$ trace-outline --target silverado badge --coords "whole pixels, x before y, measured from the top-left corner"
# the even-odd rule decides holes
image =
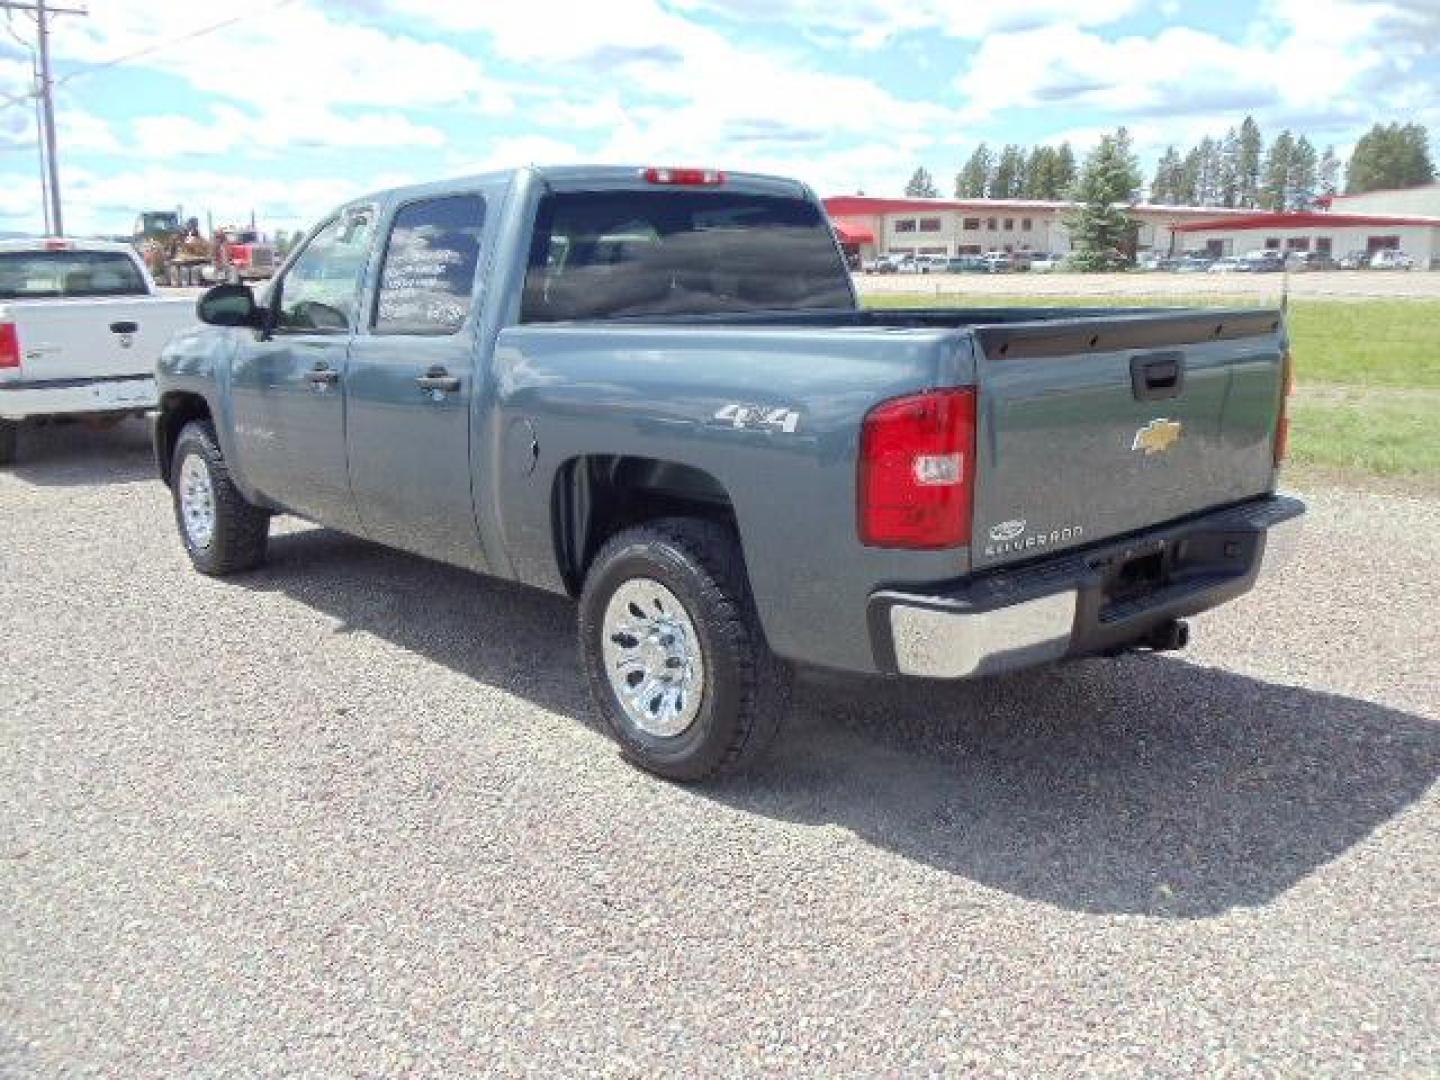
[[[1183,427],[1181,421],[1162,418],[1157,418],[1141,428],[1135,434],[1132,445],[1133,451],[1142,451],[1147,457],[1165,452],[1178,442],[1182,435]]]

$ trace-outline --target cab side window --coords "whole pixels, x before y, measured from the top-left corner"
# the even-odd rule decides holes
[[[444,335],[456,333],[468,314],[480,259],[485,213],[485,201],[478,195],[468,194],[433,198],[411,203],[397,210],[386,245],[373,314],[373,331],[377,334]]]
[[[373,234],[373,212],[367,209],[346,212],[327,224],[314,236],[281,282],[278,291],[276,330],[293,333],[346,333],[354,326],[358,292]]]

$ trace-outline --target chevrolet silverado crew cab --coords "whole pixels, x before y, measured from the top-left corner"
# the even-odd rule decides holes
[[[25,421],[81,416],[94,418],[142,415],[156,406],[154,367],[160,348],[173,332],[195,323],[193,300],[162,298],[134,250],[122,243],[53,239],[0,242],[0,464],[10,464],[16,456],[19,429]]]
[[[861,310],[822,205],[803,185],[783,179],[688,168],[534,168],[376,194],[337,208],[298,247],[259,300],[243,285],[218,285],[198,302],[205,329],[175,337],[159,360],[155,449],[185,548],[198,571],[219,576],[261,564],[271,515],[284,512],[420,555],[577,598],[582,662],[598,708],[628,758],[666,778],[701,779],[752,760],[777,728],[795,665],[928,678],[966,678],[1065,658],[1184,645],[1186,617],[1242,595],[1277,558],[1304,506],[1274,491],[1285,446],[1289,357],[1281,314],[1265,310]],[[484,603],[475,604],[476,633],[486,633]]]

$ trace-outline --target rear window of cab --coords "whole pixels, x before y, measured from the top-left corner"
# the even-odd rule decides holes
[[[70,298],[148,295],[146,284],[135,262],[123,252],[68,251],[16,251],[0,252],[0,299],[19,300],[37,298]]]

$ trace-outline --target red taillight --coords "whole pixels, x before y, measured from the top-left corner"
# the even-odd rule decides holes
[[[961,546],[970,541],[974,479],[975,391],[971,388],[927,392],[882,403],[866,416],[861,433],[859,461],[858,529],[861,542],[867,546],[933,549]]]
[[[238,267],[249,267],[251,260],[251,250],[248,246],[240,245],[234,245],[229,250],[229,257],[232,264]]]
[[[15,323],[0,323],[0,369],[17,368],[21,366],[20,350],[17,329]]]
[[[725,180],[724,173],[717,170],[694,168],[650,167],[643,170],[643,179],[652,184],[686,186],[721,186]]]
[[[1282,392],[1273,449],[1273,463],[1276,468],[1281,467],[1288,454],[1289,430],[1288,404],[1294,389],[1293,358],[1288,348],[1282,355]]]

